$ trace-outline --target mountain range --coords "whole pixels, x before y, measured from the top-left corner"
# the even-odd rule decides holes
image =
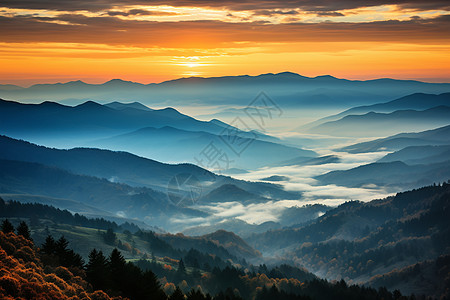
[[[344,279],[349,282],[378,286],[383,285],[390,289],[398,288],[403,292],[419,294],[441,294],[448,282],[448,270],[445,263],[450,245],[449,234],[450,226],[448,214],[450,207],[450,184],[444,183],[397,194],[389,198],[367,202],[351,201],[330,210],[312,222],[301,227],[280,229],[255,234],[245,239],[249,244],[266,255],[275,254],[279,257],[291,258],[291,263],[299,263],[319,276],[337,280]],[[447,271],[443,273],[439,272],[440,267]],[[437,272],[427,272],[431,269]]]
[[[420,132],[416,132],[402,133],[380,139],[355,144],[337,149],[339,151],[343,151],[351,153],[359,153],[381,151],[393,151],[402,149],[407,147],[414,146],[441,145],[450,145],[450,125]]]
[[[102,84],[88,84],[80,81],[52,84],[39,84],[26,88],[8,85],[0,87],[0,97],[25,101],[43,101],[48,100],[63,101],[69,104],[80,104],[88,99],[107,103],[113,101],[138,101],[146,105],[178,106],[187,103],[193,103],[205,105],[214,105],[223,104],[244,106],[250,103],[262,90],[284,107],[319,107],[325,105],[337,107],[347,107],[351,105],[372,104],[417,92],[430,93],[439,93],[448,92],[450,85],[406,80],[380,79],[363,81],[340,79],[330,76],[306,77],[292,72],[284,72],[276,74],[269,73],[256,76],[233,76],[206,78],[197,77],[183,78],[149,85],[115,79]]]
[[[338,120],[326,122],[309,129],[308,132],[315,133],[339,136],[364,137],[373,137],[384,136],[400,132],[411,131],[419,131],[446,125],[450,124],[450,106],[439,106],[423,110],[397,110],[393,112],[387,113],[370,112],[362,115],[347,115]]]
[[[298,130],[303,130],[315,127],[327,122],[336,121],[350,115],[363,115],[371,112],[380,113],[391,113],[400,110],[425,110],[440,106],[450,106],[450,93],[434,94],[414,93],[386,102],[369,105],[358,106],[348,109],[340,113],[322,118],[313,122],[304,125],[299,127]]]
[[[146,157],[162,161],[179,163],[184,162],[197,163],[209,146],[220,152],[217,161],[204,163],[203,167],[209,167],[214,163],[219,164],[218,160],[222,160],[222,166],[216,169],[226,169],[231,167],[230,162],[238,163],[243,168],[255,168],[290,158],[301,157],[311,158],[317,156],[313,151],[305,150],[296,147],[283,145],[279,139],[246,128],[240,129],[217,120],[201,121],[180,113],[172,108],[156,110],[148,109],[140,103],[125,104],[116,102],[103,105],[89,101],[74,107],[63,105],[53,102],[44,102],[40,104],[24,104],[12,101],[0,100],[0,125],[5,135],[49,146],[64,148],[84,146],[126,151]]]
[[[89,146],[130,152],[142,156],[162,161],[184,162],[195,163],[201,166],[206,166],[210,163],[205,156],[205,152],[217,150],[221,158],[217,163],[218,169],[227,169],[235,165],[245,169],[254,169],[281,162],[286,159],[301,158],[306,161],[317,156],[315,152],[260,139],[256,137],[242,137],[238,134],[227,135],[226,130],[219,134],[214,134],[203,131],[189,131],[166,126],[161,128],[148,127],[129,133],[90,142]]]
[[[113,216],[136,218],[149,224],[174,228],[170,218],[176,216],[200,216],[207,217],[207,213],[188,208],[198,202],[204,204],[231,201],[241,201],[240,197],[245,194],[245,201],[252,203],[268,201],[268,196],[272,199],[298,199],[302,193],[285,191],[280,185],[268,183],[237,180],[227,176],[217,175],[197,166],[189,164],[170,165],[140,157],[124,152],[116,152],[107,150],[80,148],[65,150],[48,148],[0,135],[0,158],[1,162],[0,193],[9,195],[14,199],[26,197],[37,199],[43,203],[47,200],[61,208],[70,208],[74,211],[109,217]],[[192,182],[180,182],[184,178],[191,178]],[[61,203],[53,198],[64,198]],[[174,179],[180,185],[173,185]],[[77,201],[77,206],[70,201]]]

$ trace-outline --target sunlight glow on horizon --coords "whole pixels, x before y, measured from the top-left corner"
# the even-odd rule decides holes
[[[26,85],[82,80],[91,83],[100,83],[116,78],[144,83],[154,83],[190,76],[212,77],[242,75],[255,75],[288,71],[311,77],[327,74],[340,78],[365,80],[378,78],[411,79],[435,82],[450,82],[450,43],[447,11],[436,8],[411,8],[390,4],[352,8],[343,8],[323,13],[299,8],[284,7],[269,9],[245,7],[241,9],[217,5],[179,6],[175,3],[160,5],[142,5],[131,2],[127,5],[117,5],[95,9],[58,9],[1,7],[0,12],[0,21],[7,22],[0,38],[0,83]]]

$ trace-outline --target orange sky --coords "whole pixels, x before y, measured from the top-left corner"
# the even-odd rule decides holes
[[[431,0],[425,4],[414,0],[397,2],[378,0],[363,1],[301,0],[279,1],[260,0],[215,2],[204,0],[160,1],[151,1],[152,6],[144,5],[150,1],[130,0],[94,0],[56,1],[4,0],[0,5],[0,77],[0,83],[27,85],[46,82],[50,83],[81,79],[87,82],[98,83],[117,78],[147,83],[189,76],[218,76],[290,71],[309,76],[328,74],[349,79],[363,79],[385,77],[443,82],[450,82],[450,16],[447,1]]]

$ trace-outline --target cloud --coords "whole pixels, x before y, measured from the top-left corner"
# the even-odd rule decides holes
[[[54,17],[36,17],[30,16],[0,17],[0,27],[8,29],[2,31],[0,42],[53,42],[105,44],[151,47],[169,47],[212,48],[235,47],[241,42],[252,43],[289,43],[301,41],[306,42],[341,42],[380,41],[426,43],[446,40],[450,33],[450,15],[442,16],[432,19],[426,19],[402,21],[389,21],[358,23],[326,23],[308,24],[304,23],[284,24],[230,23],[215,21],[160,22],[137,20],[125,20],[110,16],[96,17],[91,17],[81,14],[64,14]]]
[[[285,11],[279,10],[255,10],[257,11],[253,11],[253,15],[260,16],[266,16],[283,15],[298,15],[299,13],[298,11],[294,10]]]
[[[133,0],[77,0],[71,1],[49,0],[42,1],[28,0],[3,0],[1,6],[12,8],[37,9],[41,9],[65,11],[79,11],[83,10],[94,11],[100,11],[122,6],[145,5],[165,5],[179,7],[196,7],[219,8],[224,8],[235,11],[239,11],[261,9],[300,9],[306,11],[335,11],[394,4],[404,9],[425,10],[449,10],[450,6],[448,0],[433,0],[429,1],[411,0],[402,0],[393,2],[386,0],[368,0],[362,1],[346,0],[342,1],[330,0],[290,0],[284,1],[262,0],[251,0],[247,1],[233,0],[218,1],[208,0],[189,0],[155,1]]]
[[[333,11],[322,11],[320,12],[316,12],[317,16],[330,16],[334,17],[339,16],[346,16],[342,13]]]
[[[331,206],[337,206],[347,201],[353,200],[368,201],[387,197],[392,195],[392,193],[387,192],[381,187],[371,184],[365,186],[360,188],[349,188],[332,184],[326,185],[322,185],[314,179],[312,177],[334,170],[341,169],[346,169],[375,161],[386,154],[386,152],[374,152],[361,154],[331,153],[340,155],[342,163],[313,166],[297,166],[266,168],[260,169],[250,173],[244,174],[236,175],[239,179],[250,180],[254,180],[276,174],[288,176],[291,180],[279,182],[288,190],[302,192],[302,198],[295,200],[272,200],[261,203],[256,203],[247,205],[237,202],[233,202],[206,204],[197,204],[195,208],[208,213],[208,217],[203,218],[189,219],[177,218],[174,222],[188,226],[206,225],[218,223],[225,220],[234,218],[242,220],[252,224],[259,224],[269,221],[273,221],[277,222],[283,211],[288,207],[319,203]]]
[[[178,14],[174,12],[154,11],[147,10],[141,9],[133,9],[126,11],[122,11],[116,10],[108,11],[106,14],[110,16],[171,16],[178,15]]]

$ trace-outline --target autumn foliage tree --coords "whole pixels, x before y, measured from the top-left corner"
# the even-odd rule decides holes
[[[79,276],[74,275],[70,270],[62,266],[52,267],[46,266],[44,272],[44,266],[40,260],[32,242],[23,237],[11,233],[7,234],[0,232],[0,299],[10,300],[15,299],[59,299],[63,300],[68,299],[83,299],[88,300],[99,299],[108,300],[112,298],[102,291],[92,291],[89,284]],[[119,296],[113,299],[122,299]]]

